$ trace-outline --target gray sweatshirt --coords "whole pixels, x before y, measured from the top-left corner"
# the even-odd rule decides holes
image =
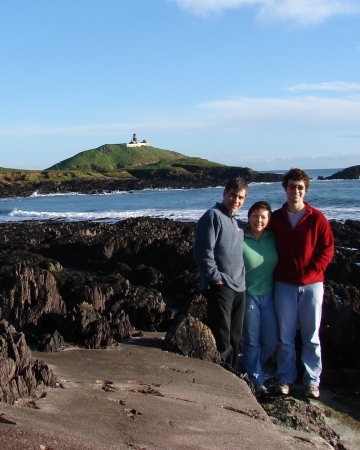
[[[222,203],[217,203],[214,207],[205,212],[198,222],[195,233],[195,237],[193,251],[194,259],[200,270],[201,276],[201,290],[209,289],[210,283],[215,283],[222,280],[228,286],[237,292],[241,292],[245,290],[245,270],[243,256],[243,248],[244,232],[240,224],[230,211],[226,209]]]

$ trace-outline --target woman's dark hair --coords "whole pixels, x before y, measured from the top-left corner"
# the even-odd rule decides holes
[[[303,171],[300,169],[296,168],[292,168],[285,174],[283,180],[282,185],[286,191],[288,185],[288,181],[291,179],[295,181],[303,181],[305,186],[306,191],[308,190],[310,182],[309,176]]]
[[[249,219],[254,210],[265,210],[269,212],[269,217],[270,217],[272,212],[271,207],[269,203],[265,201],[260,201],[256,202],[249,208],[248,213],[248,217]]]

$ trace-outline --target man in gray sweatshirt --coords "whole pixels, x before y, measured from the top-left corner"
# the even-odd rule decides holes
[[[243,248],[244,232],[234,214],[243,206],[248,190],[247,182],[239,177],[228,180],[223,193],[223,200],[207,211],[199,220],[196,228],[193,252],[195,261],[200,270],[202,294],[207,298],[208,304],[209,325],[214,335],[221,358],[237,372],[238,368],[238,349],[241,338],[245,306],[245,270],[243,258]]]

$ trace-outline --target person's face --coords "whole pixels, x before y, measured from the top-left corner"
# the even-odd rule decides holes
[[[245,189],[241,190],[231,189],[228,191],[224,190],[223,195],[223,203],[226,208],[234,214],[243,206],[247,194],[247,190]]]
[[[268,226],[270,218],[268,210],[260,209],[255,209],[251,214],[248,220],[249,222],[250,231],[254,231],[256,233],[263,232],[266,227]]]
[[[305,185],[304,181],[301,180],[297,181],[290,179],[289,178],[288,184],[286,188],[286,192],[287,196],[289,202],[294,203],[298,203],[302,201],[303,201],[306,191]]]

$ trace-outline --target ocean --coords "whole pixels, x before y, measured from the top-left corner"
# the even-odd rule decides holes
[[[0,199],[0,222],[10,222],[30,220],[41,221],[51,219],[55,220],[74,221],[88,220],[113,222],[132,217],[149,216],[155,218],[166,218],[182,221],[197,221],[206,210],[222,199],[223,186],[213,188],[191,189],[150,189],[138,191],[122,191],[98,195],[86,195],[74,193],[64,194],[42,195],[35,192],[29,197]],[[333,219],[343,222],[348,219],[360,220],[360,180],[317,180],[318,176],[329,176],[342,169],[311,169],[306,171],[311,178],[310,187],[305,198],[315,207],[321,210],[329,220]],[[274,183],[250,183],[248,195],[243,208],[239,211],[238,216],[241,220],[246,220],[248,208],[256,201],[265,200],[269,202],[274,210],[279,207],[286,201],[285,193],[280,182]],[[285,173],[279,170],[273,173]]]

